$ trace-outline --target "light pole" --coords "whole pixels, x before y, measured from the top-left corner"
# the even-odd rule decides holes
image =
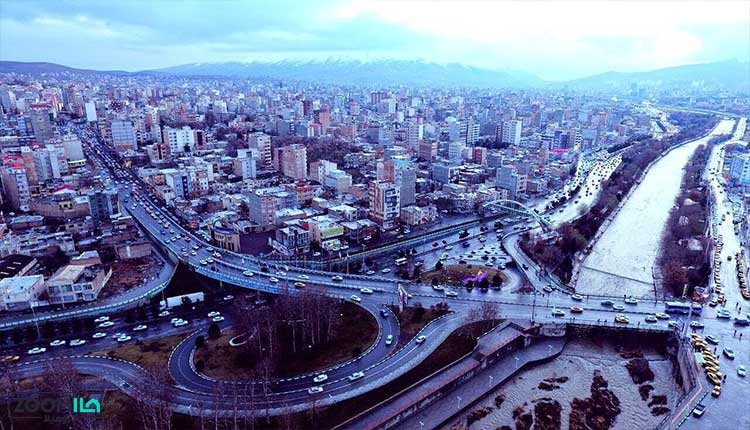
[[[462,398],[460,396],[456,396],[457,402],[457,409],[460,410],[460,407]]]
[[[424,423],[423,421],[419,421],[420,429],[421,430],[425,429],[424,428]]]
[[[515,363],[515,367],[517,370],[519,366],[519,362],[520,360],[518,356],[516,356],[517,357],[514,357]]]
[[[494,378],[491,374],[489,377],[489,385],[488,385],[491,389],[492,385],[492,382]]]

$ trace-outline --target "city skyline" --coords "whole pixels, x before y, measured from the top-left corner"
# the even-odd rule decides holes
[[[416,2],[378,2],[359,1],[309,5],[286,1],[260,7],[252,2],[223,2],[222,9],[191,1],[176,8],[170,4],[130,2],[107,7],[87,2],[5,2],[0,24],[3,60],[52,62],[80,68],[137,71],[195,63],[343,59],[366,60],[391,59],[418,59],[441,64],[457,63],[493,70],[512,70],[530,73],[548,81],[568,80],[612,71],[629,72],[734,59],[747,63],[750,53],[750,4],[743,2],[685,2],[631,3],[613,2],[572,4],[500,2],[440,3]]]

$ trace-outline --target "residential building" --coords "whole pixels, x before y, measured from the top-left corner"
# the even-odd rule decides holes
[[[370,218],[381,226],[383,229],[388,230],[395,228],[399,216],[400,204],[400,187],[393,182],[383,181],[374,181],[370,183],[369,194],[369,202]]]
[[[29,276],[23,276],[11,277],[0,279],[0,309],[7,311],[10,310],[17,310],[28,309],[44,290],[44,279],[42,275],[33,275]]]

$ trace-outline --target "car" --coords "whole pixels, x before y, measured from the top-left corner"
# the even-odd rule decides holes
[[[175,317],[170,320],[171,325],[172,324],[174,324],[174,323],[182,320],[182,318],[176,317]]]
[[[629,322],[629,317],[623,314],[617,314],[614,319],[615,322],[617,323],[624,324],[628,324]]]
[[[316,375],[313,379],[313,382],[317,384],[321,383],[327,380],[328,380],[328,378],[327,374],[318,374],[320,375]]]
[[[207,315],[210,319],[211,318],[221,315],[221,313],[217,311],[212,311],[207,314]]]
[[[360,371],[359,371],[351,374],[348,378],[349,381],[352,382],[360,379],[364,377],[364,372]]]
[[[658,320],[655,315],[648,315],[645,317],[645,321],[648,323],[656,323]]]
[[[278,283],[279,281],[279,279],[275,277],[271,277],[270,276],[269,281],[273,283]]]
[[[46,352],[46,348],[42,347],[35,347],[27,351],[27,354],[30,355],[34,355],[41,354],[45,352]]]
[[[363,294],[373,294],[374,291],[372,289],[365,287],[364,287],[360,289],[360,292]]]
[[[198,262],[202,265],[204,265],[204,266],[208,264],[207,260],[203,259]]]
[[[612,307],[614,304],[615,303],[611,300],[602,300],[600,304],[605,307]]]
[[[171,314],[170,313],[170,312],[166,310],[162,311],[157,315],[160,317],[165,317]]]
[[[424,335],[420,335],[415,339],[415,343],[417,344],[421,344],[426,340],[426,336]]]
[[[223,298],[224,301],[230,301],[234,299],[234,296],[232,295],[228,295]]]
[[[385,340],[385,345],[389,346],[390,345],[392,344],[393,340],[393,335],[388,334]]]
[[[585,310],[583,308],[576,306],[571,306],[570,309],[571,312],[574,313],[581,313]]]
[[[385,268],[381,270],[381,273],[386,274],[387,274],[391,272],[391,269],[389,268]]]
[[[551,286],[547,285],[548,286],[543,287],[543,291],[544,291],[548,293],[550,293],[554,291],[554,290]]]
[[[179,320],[173,324],[175,328],[176,327],[179,327],[187,325],[189,322],[185,320]]]
[[[656,318],[661,319],[667,320],[671,317],[667,314],[662,312],[659,312],[655,313]]]
[[[705,339],[706,341],[712,344],[717,345],[719,342],[718,338],[715,337],[717,336],[711,335],[707,335]]]
[[[103,322],[111,320],[110,319],[110,317],[106,316],[100,316],[93,321],[98,324]]]
[[[73,347],[83,345],[86,343],[86,340],[79,339],[75,339],[70,342],[70,346]]]
[[[624,306],[619,304],[616,304],[612,306],[613,310],[617,311],[621,311],[620,312],[625,310],[625,308]]]
[[[106,333],[102,332],[98,332],[93,335],[92,336],[93,339],[98,339],[106,337]]]
[[[744,365],[740,365],[739,367],[738,365],[737,372],[738,376],[743,377],[745,377],[747,372],[746,368]]]
[[[208,258],[205,260],[207,264],[212,264],[216,261],[212,258]]]
[[[571,294],[571,299],[575,300],[576,301],[581,301],[585,298],[582,295],[578,294],[573,294],[572,296]]]
[[[638,303],[637,299],[636,299],[632,297],[627,297],[629,298],[625,298],[624,302],[627,304],[632,305],[637,305]]]
[[[21,357],[18,355],[7,355],[3,357],[0,361],[5,362],[14,362],[19,361]]]
[[[323,387],[319,386],[313,386],[308,389],[308,393],[311,394],[318,394],[323,392],[324,391]]]
[[[366,273],[366,275],[374,275],[376,272],[373,270],[368,270]]]
[[[133,331],[142,331],[147,329],[148,327],[148,326],[144,324],[140,324],[133,328]]]
[[[704,328],[704,324],[698,321],[693,321],[690,323],[690,327],[696,329],[700,329]]]
[[[356,302],[361,302],[361,298],[359,296],[355,295],[351,295],[350,298],[351,301]]]
[[[448,297],[457,297],[458,295],[459,294],[455,291],[445,291],[445,295]]]
[[[724,347],[722,352],[724,356],[726,356],[728,359],[733,360],[735,359],[735,355],[734,351],[730,348],[728,347]]]
[[[344,278],[339,275],[335,275],[331,277],[331,280],[335,282],[342,282]]]
[[[698,403],[692,411],[692,414],[697,417],[701,417],[704,414],[706,407],[703,403]]]
[[[66,344],[66,341],[64,340],[55,340],[51,342],[50,342],[49,346],[54,347],[62,346]]]
[[[731,315],[729,310],[724,309],[720,309],[717,313],[716,317],[719,319],[731,319]]]
[[[298,281],[294,283],[294,287],[297,288],[303,288],[307,285],[304,282]]]
[[[119,337],[115,340],[119,343],[123,343],[131,340],[132,338],[132,337],[128,335],[124,335]]]
[[[212,318],[212,321],[217,323],[220,322],[224,321],[225,319],[224,317],[219,315]]]
[[[715,385],[711,393],[712,397],[719,397],[721,394],[721,387],[720,385]]]
[[[746,317],[736,317],[734,323],[735,325],[740,326],[746,326],[750,325],[750,318]]]

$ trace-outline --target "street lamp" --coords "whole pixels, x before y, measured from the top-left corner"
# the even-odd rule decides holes
[[[515,368],[518,369],[519,365],[519,360],[520,360],[518,356],[516,356],[515,358],[514,356],[515,364]]]
[[[489,377],[489,385],[490,389],[492,385],[492,382],[494,378],[491,374]]]
[[[462,398],[460,396],[456,396],[457,402],[457,409],[461,410],[460,409],[460,407]]]

